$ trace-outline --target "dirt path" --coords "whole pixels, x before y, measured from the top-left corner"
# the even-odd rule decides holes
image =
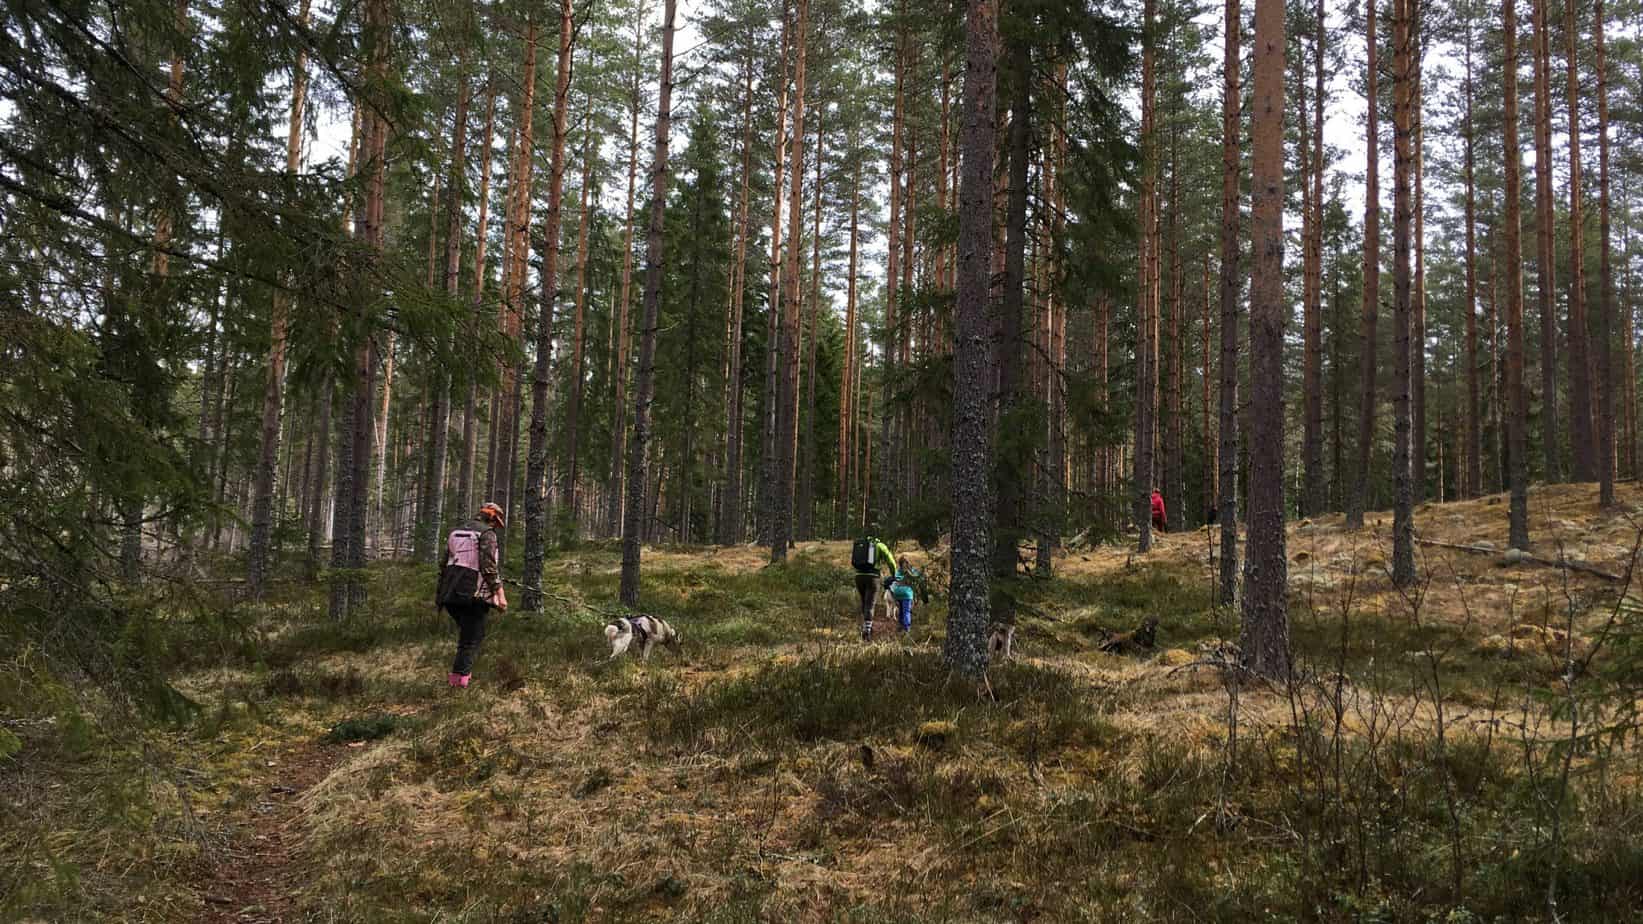
[[[346,747],[305,740],[279,753],[270,762],[257,799],[235,826],[229,842],[220,849],[205,873],[199,889],[206,906],[203,920],[212,924],[284,924],[298,920],[295,896],[301,885],[299,803],[301,796],[323,779],[343,760]]]

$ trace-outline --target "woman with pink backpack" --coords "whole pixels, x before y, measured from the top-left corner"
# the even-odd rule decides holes
[[[459,636],[456,655],[447,679],[450,687],[465,688],[469,685],[473,661],[484,639],[488,612],[492,608],[505,611],[507,604],[499,575],[497,529],[505,527],[502,509],[494,503],[485,503],[474,519],[451,531],[440,572],[435,604],[449,613],[458,626]]]

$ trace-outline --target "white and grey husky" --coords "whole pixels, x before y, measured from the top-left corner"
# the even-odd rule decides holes
[[[664,644],[678,653],[679,647],[679,636],[676,630],[663,620],[647,615],[637,615],[618,619],[604,627],[604,634],[611,647],[610,659],[616,659],[636,643],[639,645],[638,652],[642,660],[648,660],[652,649],[657,644]]]

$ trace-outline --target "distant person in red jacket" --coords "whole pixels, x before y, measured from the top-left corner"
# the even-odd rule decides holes
[[[1160,532],[1166,532],[1167,518],[1164,500],[1160,491],[1156,487],[1151,493],[1151,515],[1152,527]]]

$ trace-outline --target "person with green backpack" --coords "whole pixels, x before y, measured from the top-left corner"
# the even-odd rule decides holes
[[[862,622],[861,638],[865,641],[871,639],[873,628],[873,614],[876,598],[879,591],[881,569],[887,567],[892,575],[897,571],[896,559],[888,546],[876,536],[870,534],[854,540],[852,551],[852,566],[855,573],[855,584],[858,595]]]

